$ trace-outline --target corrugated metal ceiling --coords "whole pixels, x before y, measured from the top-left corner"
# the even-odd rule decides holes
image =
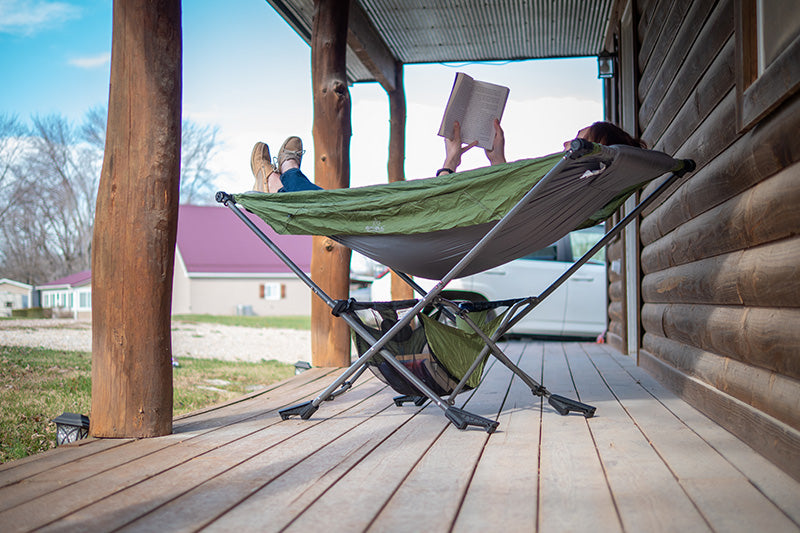
[[[404,63],[460,62],[589,56],[600,54],[613,0],[352,0],[358,3],[394,57]],[[306,41],[310,42],[313,0],[267,0]],[[353,52],[347,51],[348,76],[352,82],[373,81],[374,77]]]

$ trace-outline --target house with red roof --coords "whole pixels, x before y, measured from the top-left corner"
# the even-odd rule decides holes
[[[225,315],[250,314],[263,316],[276,315],[310,315],[311,297],[310,291],[272,251],[226,207],[182,205],[179,209],[173,285],[172,314],[208,314]],[[91,271],[85,271],[35,287],[41,291],[42,306],[67,311],[77,318],[91,318]],[[248,214],[249,218],[304,272],[310,272],[312,236],[278,235],[259,218]]]

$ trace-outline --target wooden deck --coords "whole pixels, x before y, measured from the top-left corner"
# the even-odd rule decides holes
[[[467,531],[658,531],[779,532],[800,530],[800,485],[736,438],[671,394],[626,358],[602,344],[507,342],[507,354],[555,393],[576,397],[597,407],[597,416],[588,420],[579,415],[559,416],[497,363],[489,368],[481,388],[458,397],[469,411],[499,420],[500,428],[491,436],[478,429],[459,431],[450,425],[437,407],[393,406],[393,392],[375,378],[362,379],[352,391],[324,404],[310,420],[281,421],[276,409],[315,397],[339,370],[314,369],[270,389],[223,406],[176,419],[173,436],[140,440],[90,440],[0,466],[0,531],[192,531]]]

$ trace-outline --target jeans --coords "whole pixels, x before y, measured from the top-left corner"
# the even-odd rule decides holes
[[[287,192],[292,192],[321,189],[322,188],[313,183],[297,168],[291,168],[283,173],[280,178],[283,186],[276,192],[280,193]]]

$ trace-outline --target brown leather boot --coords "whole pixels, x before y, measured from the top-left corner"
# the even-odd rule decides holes
[[[288,160],[295,160],[299,167],[301,162],[302,156],[305,152],[303,149],[302,140],[296,136],[289,136],[281,146],[277,156],[275,166],[278,172],[281,172],[281,168],[283,163]]]
[[[268,181],[269,177],[275,170],[270,154],[268,144],[261,142],[257,142],[254,147],[251,154],[251,170],[255,178],[253,190],[260,192],[268,192]]]

